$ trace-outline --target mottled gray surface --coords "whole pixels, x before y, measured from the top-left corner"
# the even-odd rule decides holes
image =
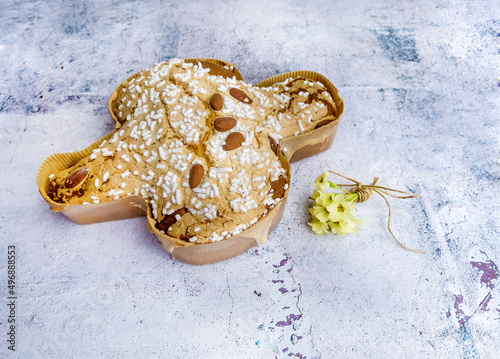
[[[0,356],[12,358],[333,358],[497,358],[500,347],[500,292],[498,264],[500,260],[500,191],[499,58],[500,10],[497,0],[475,1],[339,1],[143,2],[121,1],[5,1],[0,2],[0,93],[1,155]],[[198,268],[171,260],[141,219],[81,226],[51,212],[36,190],[35,175],[42,160],[53,153],[80,150],[110,131],[114,125],[107,112],[107,97],[125,77],[148,66],[171,57],[213,57],[233,62],[250,83],[282,72],[305,69],[323,73],[338,87],[346,105],[335,144],[328,152],[292,165],[293,182],[284,219],[265,245],[225,262]],[[419,199],[391,201],[394,213],[393,228],[404,244],[427,251],[424,256],[401,249],[387,233],[385,203],[378,197],[357,206],[357,214],[367,222],[358,235],[316,237],[307,227],[310,183],[327,168],[369,183],[377,175],[386,186],[418,192]],[[7,350],[7,247],[10,243],[17,248],[16,354]]]

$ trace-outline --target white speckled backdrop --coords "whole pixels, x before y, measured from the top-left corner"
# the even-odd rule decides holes
[[[284,1],[21,1],[3,0],[0,5],[0,115],[2,155],[0,159],[0,357],[10,358],[497,358],[500,350],[500,204],[500,86],[500,8],[497,0],[473,1]],[[111,131],[114,125],[107,111],[107,97],[125,77],[152,64],[174,57],[215,57],[234,63],[249,83],[291,70],[313,70],[326,75],[339,89],[346,106],[334,146],[325,153],[292,165],[293,181],[285,216],[266,244],[226,262],[200,267],[187,265],[171,259],[140,219],[81,226],[68,221],[62,214],[52,214],[36,190],[35,173],[44,158],[54,153],[79,150]],[[367,222],[358,235],[316,237],[307,226],[310,183],[327,168],[369,183],[377,175],[385,185],[420,193],[419,199],[392,201],[395,233],[409,246],[427,251],[425,256],[399,248],[386,230],[386,204],[378,197],[357,206],[357,214]],[[7,246],[16,246],[15,352],[9,350],[9,306]]]

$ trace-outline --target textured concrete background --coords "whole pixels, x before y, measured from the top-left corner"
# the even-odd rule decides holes
[[[500,240],[500,192],[499,57],[500,13],[498,1],[398,1],[189,1],[5,1],[0,2],[0,137],[2,148],[0,186],[0,357],[23,358],[497,358],[500,347]],[[112,130],[114,125],[107,112],[107,97],[126,76],[170,57],[212,57],[234,62],[248,82],[256,82],[278,73],[295,70],[314,70],[327,76],[339,89],[346,105],[335,144],[328,152],[292,165],[293,183],[284,219],[263,246],[225,262],[198,268],[172,260],[146,228],[144,218],[81,227],[50,211],[36,190],[35,174],[43,159],[53,153],[80,150]],[[395,232],[406,245],[427,251],[425,256],[399,248],[387,232],[385,203],[378,197],[357,206],[357,214],[367,222],[358,235],[316,237],[307,227],[310,183],[327,168],[368,183],[377,175],[386,186],[420,193],[419,199],[392,200]],[[7,245],[17,246],[16,354],[7,350]]]

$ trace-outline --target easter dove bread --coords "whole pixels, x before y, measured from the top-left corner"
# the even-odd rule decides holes
[[[122,83],[111,97],[109,104],[110,112],[117,124],[114,132],[94,145],[78,162],[50,174],[47,185],[40,190],[53,209],[64,211],[65,206],[82,208],[86,211],[116,202],[135,208],[127,217],[148,213],[148,228],[158,236],[164,248],[174,255],[175,248],[205,247],[232,239],[231,246],[241,237],[241,251],[264,241],[281,217],[290,184],[289,162],[323,151],[331,145],[344,106],[330,82],[299,76],[292,76],[265,86],[252,85],[244,82],[235,67],[212,61],[173,59],[138,72]],[[225,259],[236,254],[226,248],[214,258],[180,259],[200,264]],[[260,222],[269,222],[261,235],[254,233]],[[92,221],[119,219],[120,215],[108,218],[104,212]]]

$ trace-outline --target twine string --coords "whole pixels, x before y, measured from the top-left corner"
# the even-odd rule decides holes
[[[393,189],[386,187],[377,185],[379,178],[375,176],[373,183],[369,185],[365,185],[358,181],[345,176],[334,171],[329,170],[329,172],[348,180],[352,182],[351,184],[337,184],[338,187],[352,187],[348,192],[358,194],[358,202],[366,202],[374,192],[380,195],[384,200],[388,208],[388,218],[387,225],[389,232],[398,244],[405,249],[413,252],[425,254],[424,251],[413,249],[406,246],[398,240],[392,231],[390,224],[392,216],[392,210],[389,202],[386,196],[401,199],[415,198],[420,195],[414,193]]]

